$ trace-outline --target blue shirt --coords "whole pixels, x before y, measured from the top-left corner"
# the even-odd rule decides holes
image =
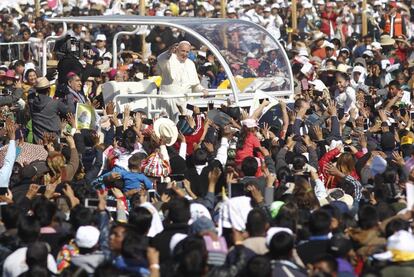
[[[121,177],[121,178],[124,182],[123,192],[124,191],[125,192],[134,189],[138,189],[141,187],[141,183],[145,184],[146,189],[152,189],[153,187],[151,180],[143,174],[141,173],[134,172],[130,172],[118,166],[115,166],[112,171],[109,172],[102,175],[96,179],[92,182],[92,186],[96,189],[101,189],[106,187],[103,183],[105,178],[111,174],[114,173],[118,173]]]
[[[152,189],[153,187],[151,180],[143,174],[141,173],[125,171],[121,171],[123,172],[119,172],[124,182],[124,186],[123,191],[128,191],[134,189],[139,189],[142,182],[145,185],[146,189]]]

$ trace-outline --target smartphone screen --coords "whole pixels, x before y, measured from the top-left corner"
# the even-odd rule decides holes
[[[86,198],[85,201],[85,207],[97,208],[99,203],[99,200],[98,199],[94,199]]]
[[[157,198],[157,192],[153,189],[151,189],[147,191],[148,196],[148,200],[150,203],[152,198],[153,199]]]
[[[3,195],[7,194],[8,190],[8,187],[0,187],[0,195]]]
[[[43,194],[45,193],[46,187],[47,186],[43,185],[39,187],[38,192],[38,193]]]
[[[186,107],[187,109],[193,111],[194,110],[194,106],[190,104],[187,104]]]
[[[309,90],[309,86],[308,81],[307,79],[302,79],[301,81],[302,91],[306,91]]]
[[[369,126],[369,119],[365,119],[364,122],[364,127],[363,125],[364,130],[368,130]]]
[[[174,181],[183,181],[185,179],[185,175],[183,174],[170,174],[170,178]]]

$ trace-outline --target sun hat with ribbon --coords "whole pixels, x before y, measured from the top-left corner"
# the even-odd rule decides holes
[[[166,145],[169,146],[173,145],[176,141],[178,136],[178,131],[177,127],[173,121],[167,118],[158,118],[154,123],[154,131],[157,137],[159,138],[164,137],[166,140]]]

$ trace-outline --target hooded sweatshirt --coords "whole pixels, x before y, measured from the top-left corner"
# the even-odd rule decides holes
[[[44,132],[60,134],[60,119],[59,114],[66,115],[69,111],[68,107],[61,101],[53,99],[46,95],[42,94],[36,93],[29,95],[29,104],[30,112],[32,120],[32,128],[35,141],[37,141],[42,137]]]
[[[98,266],[104,262],[105,258],[103,252],[97,251],[90,254],[82,255],[77,255],[72,257],[71,262],[74,265],[83,269],[89,274],[93,274]]]

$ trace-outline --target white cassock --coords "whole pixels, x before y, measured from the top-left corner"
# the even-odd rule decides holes
[[[168,95],[181,94],[195,92],[200,92],[204,89],[201,85],[199,80],[194,62],[187,58],[184,62],[180,62],[175,53],[171,54],[167,51],[160,54],[157,58],[158,71],[162,78],[160,89],[160,95]],[[178,118],[179,112],[177,105],[185,106],[185,98],[176,98],[174,99],[162,99],[158,102],[163,109],[164,107],[172,119]]]

